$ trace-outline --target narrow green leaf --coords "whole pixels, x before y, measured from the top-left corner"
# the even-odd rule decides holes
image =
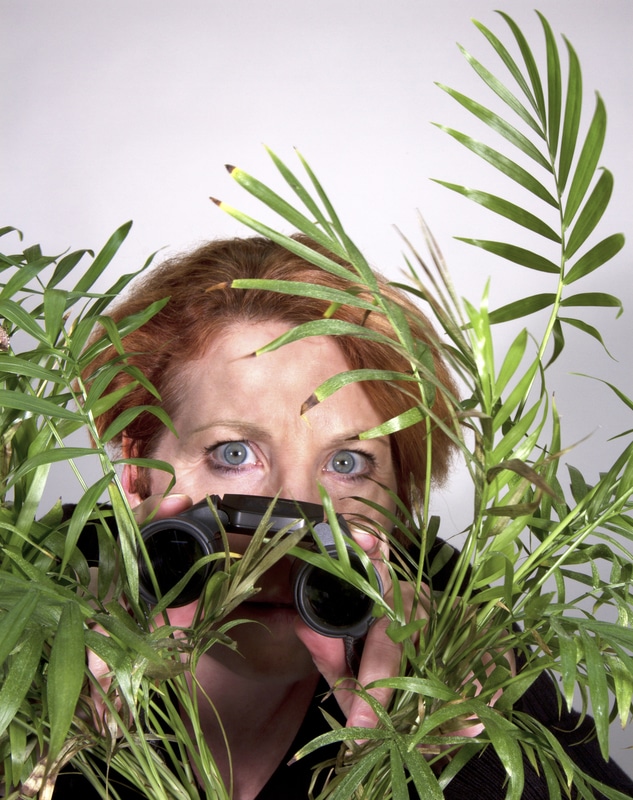
[[[84,293],[88,292],[95,282],[103,273],[109,265],[128,235],[133,223],[129,221],[118,228],[108,240],[102,249],[97,255],[89,269],[87,270],[74,287],[74,291],[78,293]]]
[[[140,414],[145,413],[150,414],[158,418],[165,427],[177,436],[173,423],[167,412],[162,407],[151,405],[144,405],[142,406],[135,406],[120,413],[101,436],[101,443],[106,444],[127,428]]]
[[[22,640],[19,648],[10,658],[9,670],[5,675],[0,692],[0,736],[2,736],[18,711],[31,686],[40,665],[40,659],[44,637],[42,630],[33,626]]]
[[[231,176],[238,184],[261,202],[287,221],[294,227],[311,237],[315,241],[341,256],[345,256],[344,250],[337,241],[327,234],[322,228],[315,224],[293,206],[257,179],[240,169],[232,166],[227,168]]]
[[[48,338],[44,330],[40,327],[32,316],[17,303],[9,299],[0,301],[0,317],[11,322],[17,329],[23,331],[35,339],[43,344],[48,345]]]
[[[589,635],[582,629],[580,635],[584,652],[593,714],[599,746],[604,759],[608,761],[609,745],[609,695],[606,672],[602,656],[595,638]]]
[[[8,390],[0,390],[0,408],[11,408],[16,410],[23,411],[36,415],[54,419],[63,419],[81,422],[83,418],[81,415],[65,407],[61,404],[70,401],[69,397],[59,395],[50,400],[37,397],[28,396],[21,393]]]
[[[431,767],[423,754],[416,748],[407,748],[404,744],[400,744],[402,738],[398,737],[398,742],[403,760],[410,775],[419,797],[428,800],[443,800],[444,795],[439,785],[436,777]]]
[[[553,207],[558,208],[558,202],[544,186],[528,171],[498,151],[477,140],[444,125],[436,124],[436,126],[489,163],[508,177]]]
[[[336,374],[319,385],[312,395],[302,406],[302,414],[307,412],[312,407],[322,402],[340,389],[347,385],[364,381],[417,382],[416,376],[395,371],[367,369],[358,369]]]
[[[0,302],[15,296],[22,290],[28,291],[27,285],[46,267],[55,260],[52,258],[45,258],[41,256],[41,252],[38,251],[38,257],[30,263],[15,265],[18,267],[5,284],[1,285],[0,298]]]
[[[527,328],[521,330],[512,343],[505,357],[495,383],[495,393],[496,397],[501,397],[509,381],[515,374],[522,362],[527,347],[528,335]]]
[[[452,97],[469,111],[520,150],[535,161],[548,172],[552,173],[552,167],[549,162],[528,138],[513,126],[508,123],[501,117],[477,102],[441,83],[435,84]]]
[[[236,279],[231,284],[231,288],[242,289],[254,289],[273,292],[295,296],[321,299],[333,304],[346,305],[371,311],[379,310],[375,302],[356,296],[353,292],[344,291],[317,284],[312,284],[293,281],[287,281],[252,279]]]
[[[566,317],[559,317],[558,321],[574,327],[592,337],[602,345],[608,353],[609,352],[604,341],[600,331],[583,320]]]
[[[59,448],[42,450],[21,463],[19,467],[11,474],[10,485],[12,485],[29,473],[42,467],[56,463],[65,462],[78,458],[95,455],[95,449],[88,447],[61,447]]]
[[[582,109],[582,77],[580,65],[577,55],[569,41],[565,38],[569,59],[569,66],[566,101],[559,159],[559,171],[558,180],[560,194],[564,191],[575,154]]]
[[[224,202],[214,200],[220,209],[251,229],[279,244],[291,252],[311,263],[345,279],[354,282],[358,280],[358,275],[296,240],[284,235],[238,210]]]
[[[516,62],[500,39],[481,23],[473,19],[473,23],[489,42],[516,81],[518,85],[525,95],[530,101],[534,109],[538,114],[538,108],[535,102],[527,82],[524,76]]]
[[[12,374],[55,384],[67,383],[63,373],[42,366],[36,362],[24,359],[19,356],[3,354],[0,353],[0,375],[5,374]]]
[[[0,230],[0,237],[14,232],[17,234],[20,241],[23,239],[23,235],[22,231],[18,229],[13,226],[3,226]]]
[[[266,151],[284,179],[303,203],[312,215],[322,227],[324,231],[328,231],[330,228],[329,220],[324,216],[320,208],[298,178],[295,175],[288,167],[269,147],[265,146]]]
[[[498,309],[492,311],[489,316],[491,324],[495,324],[521,318],[549,307],[556,301],[556,295],[553,293],[544,293],[527,297],[521,299],[510,303]]]
[[[564,284],[568,285],[577,280],[589,274],[604,264],[615,256],[623,247],[626,240],[622,234],[613,234],[600,242],[594,246],[581,257],[571,268],[564,278]]]
[[[564,225],[568,228],[584,199],[588,188],[594,176],[601,153],[606,133],[606,110],[602,98],[598,94],[595,112],[581,152],[577,164],[569,191],[567,202],[564,211]]]
[[[490,210],[548,239],[557,243],[561,242],[559,235],[538,217],[519,206],[509,201],[489,193],[440,180],[432,179],[437,183],[460,194]]]
[[[93,251],[85,249],[69,253],[59,260],[55,269],[53,275],[47,285],[49,289],[56,286],[75,269],[80,260],[87,254],[94,257]]]
[[[23,632],[30,623],[32,614],[39,601],[41,596],[36,586],[30,585],[23,595],[0,619],[0,667],[2,666],[21,637]]]
[[[65,539],[64,548],[64,555],[61,570],[64,570],[83,531],[89,518],[93,514],[96,505],[115,477],[115,473],[113,471],[104,475],[86,490],[82,494],[73,512]]]
[[[607,170],[603,170],[602,174],[578,217],[570,235],[564,254],[566,259],[571,258],[582,245],[593,231],[602,217],[610,200],[613,188],[613,175]]]
[[[348,336],[380,342],[397,348],[397,344],[389,337],[360,325],[336,319],[321,319],[299,325],[256,351],[257,356],[278,349],[286,344],[313,336]]]
[[[497,431],[502,427],[511,416],[515,410],[524,400],[527,392],[533,381],[539,366],[538,360],[534,360],[531,365],[527,368],[500,407],[495,410],[493,421],[493,430]],[[491,463],[497,464],[506,459],[506,456],[501,457],[497,454]],[[513,427],[524,424],[523,419],[519,419]],[[529,415],[525,414],[524,419]]]
[[[509,89],[476,59],[462,47],[458,45],[460,50],[475,71],[495,94],[505,103],[531,128],[542,138],[544,138],[543,127],[539,124],[525,107]],[[530,102],[534,103],[532,95],[528,92],[527,96]],[[504,47],[505,54],[508,51]]]
[[[623,305],[621,300],[617,297],[606,293],[596,292],[581,293],[565,298],[561,301],[561,306],[568,307],[572,306],[577,307],[610,307],[617,308],[620,314],[623,310]]]
[[[560,318],[559,318],[554,321],[552,330],[553,346],[552,354],[545,367],[551,366],[555,362],[562,352],[565,346],[565,338]]]
[[[397,739],[391,743],[389,751],[389,766],[391,794],[392,800],[409,800],[410,796],[407,787],[407,781],[405,773],[403,760],[400,749],[402,745]]]
[[[459,241],[478,247],[486,251],[510,261],[534,270],[554,274],[560,273],[560,269],[555,263],[538,254],[523,248],[511,244],[496,241],[476,239],[463,237],[454,237]]]
[[[388,435],[403,430],[428,418],[428,414],[423,407],[416,406],[386,421],[380,425],[359,434],[358,439],[361,441]]]
[[[544,94],[537,65],[528,43],[524,35],[519,27],[510,16],[501,11],[497,11],[507,23],[514,35],[524,59],[532,86],[534,99],[537,111],[541,120],[545,120],[546,114]]]
[[[556,157],[560,132],[562,109],[562,81],[560,59],[559,53],[551,27],[545,17],[537,10],[538,15],[544,30],[546,42],[547,66],[547,138],[552,159]]]
[[[78,605],[68,601],[63,607],[58,626],[51,650],[47,680],[47,691],[49,718],[50,723],[49,758],[52,761],[58,753],[68,735],[83,682],[85,658],[83,624],[82,615]]]
[[[63,327],[63,320],[66,309],[66,294],[59,290],[47,288],[44,293],[44,311],[45,329],[51,344],[55,343]]]
[[[481,709],[481,717],[488,735],[496,753],[504,768],[509,780],[506,796],[506,800],[521,800],[524,782],[524,770],[521,749],[516,739],[516,729],[514,725],[491,709]]]
[[[575,638],[567,634],[561,627],[558,637],[559,650],[560,654],[560,664],[562,680],[562,692],[568,709],[572,708],[577,677],[577,650]]]

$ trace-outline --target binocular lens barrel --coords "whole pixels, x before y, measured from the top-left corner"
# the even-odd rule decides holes
[[[373,620],[373,601],[364,593],[351,584],[324,570],[309,564],[303,564],[296,577],[294,587],[295,605],[303,619],[313,630],[328,636],[350,636],[356,638],[364,636]],[[352,550],[348,554],[350,563],[356,572],[367,578],[366,570],[356,554]],[[329,554],[337,558],[335,550]]]
[[[200,536],[200,532],[185,520],[175,519],[165,520],[168,526],[154,526],[150,535],[144,534],[145,545],[160,595],[164,595],[186,576],[189,571],[204,557],[212,553],[206,538]],[[185,586],[173,602],[174,607],[186,605],[199,599],[202,593],[210,572],[208,564],[201,567],[191,575]],[[154,604],[159,599],[156,595],[147,562],[144,558],[139,558],[140,595],[149,603]]]
[[[187,577],[179,593],[169,604],[173,607],[183,606],[198,600],[203,593],[205,585],[217,565],[214,559],[200,565],[201,559],[224,551],[218,523],[206,500],[177,516],[151,522],[143,528],[142,535],[147,557],[140,552],[138,559],[141,597],[151,606]],[[291,574],[295,607],[305,622],[314,630],[326,636],[359,638],[365,635],[373,619],[373,601],[353,585],[329,572],[297,559],[296,565]],[[252,533],[273,499],[231,495],[223,499],[213,498],[216,514],[227,532]],[[300,518],[301,508],[315,522],[314,532],[327,554],[336,560],[338,556],[329,525],[323,522],[323,509],[309,504],[292,504],[288,501],[277,501],[274,510],[278,516],[272,518],[272,530],[281,530],[290,520]],[[367,580],[367,572],[360,558],[350,545],[345,545],[352,568]],[[307,533],[306,541],[314,547],[314,539]],[[341,528],[347,530],[344,520],[340,519]],[[376,572],[378,588],[383,591]]]

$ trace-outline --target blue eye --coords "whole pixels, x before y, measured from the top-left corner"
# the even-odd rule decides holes
[[[333,454],[328,463],[326,469],[344,477],[357,478],[361,478],[370,474],[374,465],[375,460],[372,454],[354,450],[340,450]]]
[[[258,461],[251,448],[246,442],[240,441],[232,441],[216,445],[206,450],[217,468],[227,468],[225,469],[237,468],[254,464]]]

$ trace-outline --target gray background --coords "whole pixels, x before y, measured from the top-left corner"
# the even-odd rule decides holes
[[[415,210],[419,208],[440,243],[460,294],[477,304],[490,276],[492,308],[526,294],[553,290],[546,276],[504,264],[452,239],[455,235],[500,238],[509,229],[503,222],[428,180],[437,177],[491,190],[498,180],[493,171],[430,124],[435,120],[490,139],[433,82],[441,81],[490,104],[487,92],[454,46],[457,41],[497,72],[498,60],[470,20],[476,17],[509,43],[506,25],[493,8],[506,10],[526,32],[537,54],[542,54],[542,32],[531,3],[475,0],[362,0],[174,1],[0,0],[1,126],[0,173],[2,222],[23,229],[27,243],[40,242],[47,254],[82,247],[99,248],[118,225],[133,218],[134,230],[107,278],[140,265],[155,249],[180,250],[207,238],[248,233],[209,202],[210,194],[272,222],[231,180],[222,166],[230,162],[280,187],[262,142],[294,164],[293,146],[300,149],[322,180],[351,235],[373,263],[395,278],[403,263],[395,224],[422,247]],[[603,332],[612,359],[590,338],[569,334],[569,351],[548,378],[563,420],[564,445],[584,440],[567,458],[592,482],[624,445],[608,438],[632,425],[631,415],[604,385],[572,374],[585,372],[611,381],[633,396],[630,247],[582,286],[610,292],[624,299],[626,314],[617,321],[612,311],[591,312],[587,318]],[[599,90],[608,108],[609,126],[601,164],[615,172],[614,197],[599,230],[602,237],[616,231],[631,232],[631,134],[633,1],[629,0],[543,0],[537,5],[551,23],[564,56],[563,34],[573,43],[583,67],[587,115],[593,113],[593,91]],[[468,523],[468,483],[458,471],[450,485],[435,495],[435,508],[442,517],[442,535],[449,537]],[[624,733],[614,726],[613,747],[616,758],[633,774],[630,726]],[[80,494],[79,484],[60,470],[50,492],[72,501]],[[497,330],[498,361],[516,327]],[[529,323],[538,335],[544,321],[536,317]]]

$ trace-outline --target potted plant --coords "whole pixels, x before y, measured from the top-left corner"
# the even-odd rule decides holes
[[[608,726],[613,717],[629,724],[633,698],[632,555],[633,443],[628,443],[592,486],[572,467],[565,478],[558,467],[567,440],[547,383],[548,369],[562,353],[570,327],[601,342],[600,332],[583,318],[583,308],[622,308],[621,300],[605,292],[583,292],[577,287],[621,250],[624,238],[616,233],[590,242],[611,195],[613,176],[598,166],[607,116],[600,97],[585,126],[580,66],[572,46],[566,41],[566,67],[547,19],[541,16],[547,60],[541,68],[519,26],[503,12],[518,58],[490,29],[475,23],[507,70],[502,80],[467,52],[465,57],[505,108],[503,115],[449,87],[443,89],[505,141],[498,148],[449,127],[443,130],[514,182],[510,198],[445,182],[447,188],[514,222],[533,237],[533,246],[481,237],[467,242],[506,262],[507,270],[530,269],[540,282],[536,293],[490,310],[487,293],[475,302],[459,298],[432,235],[424,229],[429,257],[410,246],[402,288],[423,303],[443,334],[439,345],[465,389],[454,401],[454,424],[448,430],[473,481],[473,515],[448,586],[434,597],[424,638],[412,645],[420,624],[376,599],[376,613],[390,615],[390,635],[404,646],[400,677],[381,681],[395,691],[375,730],[333,729],[296,756],[332,741],[341,742],[341,756],[321,798],[403,798],[409,781],[421,797],[437,798],[457,771],[484,748],[494,748],[508,774],[508,798],[522,797],[524,752],[546,775],[551,797],[561,797],[570,783],[587,798],[599,787],[557,745],[550,731],[514,709],[514,703],[543,671],[559,677],[561,702],[569,706],[578,693],[584,713],[591,706],[601,752],[608,757]],[[145,380],[127,361],[121,338],[159,310],[159,304],[114,325],[106,310],[135,275],[122,276],[107,293],[91,291],[128,235],[130,224],[121,227],[96,256],[84,250],[49,258],[36,245],[2,259],[0,389],[2,456],[0,619],[0,749],[5,797],[50,797],[59,770],[71,762],[107,797],[118,796],[107,775],[114,768],[151,799],[197,797],[192,770],[203,776],[206,797],[229,797],[197,722],[198,707],[188,681],[202,648],[231,639],[222,618],[251,593],[256,577],[297,543],[293,536],[256,537],[244,558],[217,571],[205,590],[204,611],[193,630],[151,629],[138,592],[138,549],[143,543],[116,472],[121,461],[108,451],[108,442],[131,421],[125,417],[100,436],[93,420],[118,398],[104,392],[115,370],[128,370],[136,382]],[[406,354],[418,401],[415,408],[364,435],[383,435],[431,418],[434,373],[397,309],[382,296],[365,259],[350,238],[309,164],[299,155],[303,180],[271,151],[281,177],[297,196],[296,205],[239,168],[228,168],[234,180],[280,217],[342,259],[392,325],[395,347]],[[83,487],[83,496],[70,513],[61,503],[42,510],[40,501],[51,468],[67,461],[82,479],[81,459],[98,458],[103,475]],[[328,271],[341,266],[293,239],[218,201],[227,213]],[[405,528],[415,532],[423,556],[442,527],[430,512],[428,491]],[[419,591],[425,576],[421,560],[393,541],[399,560],[395,573]],[[340,374],[317,389],[310,402],[318,404],[348,382],[395,377],[364,372]],[[115,347],[120,357],[86,386],[83,369],[102,347]],[[494,649],[519,653],[523,668],[514,675],[501,658],[493,671],[472,668]],[[271,349],[309,334],[340,335],[339,321],[327,318],[309,328],[297,327]],[[494,351],[496,325],[526,319],[501,359]],[[322,287],[253,282],[237,286],[324,296]],[[105,684],[84,665],[86,647],[107,663],[110,679]],[[474,715],[484,726],[475,738],[459,734],[461,722]],[[86,427],[94,447],[73,445],[72,434]],[[81,546],[90,528],[98,545],[92,556]],[[106,727],[95,721],[95,697],[106,710]],[[97,323],[107,334],[95,344],[88,337]],[[616,386],[611,387],[628,409],[633,403]],[[182,724],[181,709],[193,722],[193,735]],[[158,406],[150,407],[167,426],[171,423]],[[13,242],[18,232],[6,227],[2,234]],[[169,465],[144,460],[141,465],[169,469]],[[623,796],[601,786],[607,797]],[[71,290],[61,286],[76,275]],[[314,557],[327,570],[325,557]]]

